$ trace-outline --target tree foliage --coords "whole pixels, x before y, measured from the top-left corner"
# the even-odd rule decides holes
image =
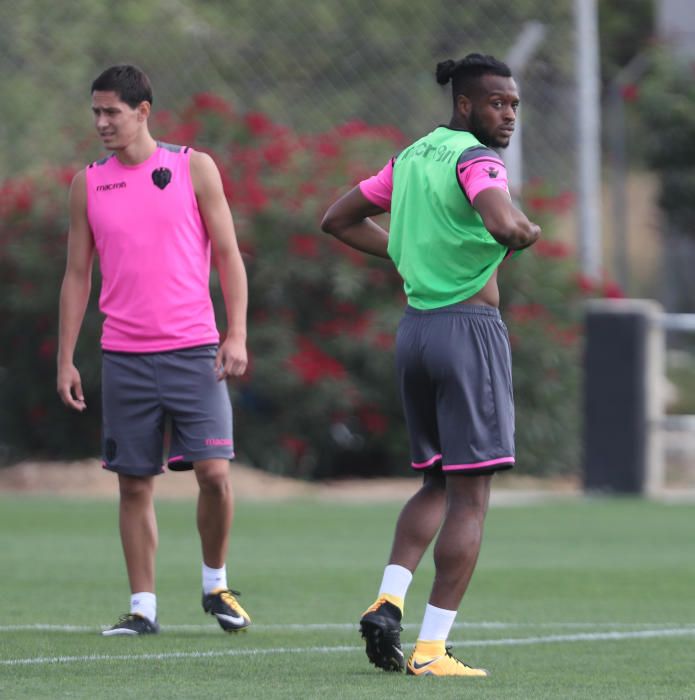
[[[389,262],[364,256],[319,232],[318,223],[328,204],[351,185],[371,173],[406,143],[402,133],[391,127],[373,127],[357,120],[307,137],[258,112],[240,113],[218,95],[199,93],[181,113],[158,112],[152,121],[154,135],[167,142],[205,144],[221,170],[225,191],[235,216],[250,283],[249,332],[250,366],[247,377],[232,383],[239,457],[265,469],[310,478],[331,476],[401,473],[408,460],[408,445],[393,369],[394,332],[405,302],[400,280]],[[0,269],[4,292],[0,297],[0,417],[4,432],[0,440],[15,458],[27,453],[56,457],[95,455],[99,448],[99,355],[97,350],[101,318],[93,303],[88,312],[76,357],[83,376],[89,410],[83,415],[68,414],[55,394],[56,300],[64,263],[66,188],[73,170],[51,169],[37,176],[6,180],[1,184]],[[513,347],[518,414],[519,462],[528,473],[566,472],[578,468],[578,391],[581,300],[587,295],[607,291],[590,289],[577,275],[570,249],[552,239],[552,228],[546,228],[546,240],[505,265],[501,273],[504,307]],[[534,218],[547,218],[571,205],[571,195],[550,195],[539,184],[527,197]],[[225,319],[216,282],[212,285],[220,324]]]
[[[695,204],[692,195],[695,178],[695,116],[693,112],[695,101],[695,88],[693,84],[694,66],[672,58],[665,52],[655,50],[652,54],[651,69],[643,82],[638,107],[646,127],[643,141],[648,164],[658,173],[661,181],[660,204],[671,220],[685,232],[695,235]]]
[[[654,32],[654,20],[655,4],[654,0],[611,0],[611,2],[598,2],[599,24],[599,35],[601,62],[601,75],[604,82],[608,82],[638,54],[649,48]]]
[[[342,121],[357,119],[373,124],[396,123],[411,137],[448,111],[449,97],[434,81],[435,62],[478,50],[504,57],[526,21],[539,20],[550,29],[527,76],[529,84],[539,85],[544,94],[571,82],[571,4],[549,0],[480,0],[474,3],[454,3],[444,0],[416,3],[407,0],[389,0],[377,4],[363,0],[313,0],[291,3],[282,0],[221,2],[213,0],[121,0],[117,3],[74,0],[68,3],[49,3],[44,0],[0,1],[0,23],[3,27],[3,40],[0,44],[0,99],[4,106],[0,129],[0,172],[9,173],[40,167],[44,162],[73,162],[76,143],[83,143],[84,127],[89,121],[89,86],[98,73],[112,63],[131,62],[143,67],[155,84],[155,108],[179,109],[193,93],[212,92],[248,111],[260,111],[301,132],[322,131]]]

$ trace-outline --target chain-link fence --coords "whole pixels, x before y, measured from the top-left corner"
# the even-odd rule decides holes
[[[517,71],[522,93],[524,179],[552,182],[554,190],[573,190],[574,38],[571,0],[479,0],[471,2],[388,0],[377,3],[365,0],[309,0],[300,3],[283,0],[217,2],[194,0],[122,0],[118,3],[77,0],[58,4],[43,0],[0,0],[0,175],[7,177],[44,162],[67,163],[75,159],[75,144],[90,143],[89,84],[106,65],[129,61],[142,66],[154,81],[156,110],[179,108],[193,93],[213,92],[231,101],[239,111],[263,111],[301,132],[324,130],[348,119],[399,126],[408,137],[415,137],[435,124],[449,120],[450,92],[437,85],[433,77],[436,62],[478,50],[504,59],[518,54],[530,23],[542,30],[524,69]]]
[[[451,90],[435,83],[435,64],[473,52],[491,53],[512,63],[522,94],[522,155],[512,173],[523,172],[532,217],[542,216],[542,204],[565,205],[574,186],[574,129],[575,100],[573,7],[571,0],[479,0],[475,2],[388,0],[229,1],[195,0],[74,0],[61,4],[40,0],[0,1],[0,329],[0,461],[30,451],[55,457],[98,448],[98,424],[93,410],[87,418],[65,413],[55,395],[56,296],[63,270],[67,222],[66,189],[75,168],[102,155],[90,116],[90,83],[108,64],[137,63],[151,76],[155,93],[152,127],[154,136],[211,150],[218,160],[247,260],[251,293],[249,341],[254,369],[246,384],[235,387],[242,447],[253,463],[304,476],[323,476],[359,466],[373,473],[402,465],[406,441],[392,370],[390,346],[403,301],[399,282],[377,266],[318,233],[320,217],[336,194],[383,163],[408,140],[451,118]],[[550,243],[509,268],[504,292],[515,353],[518,406],[528,424],[519,439],[519,453],[533,473],[566,473],[578,467],[578,306],[584,293],[574,280],[574,263],[563,245]],[[90,397],[98,393],[98,364],[91,351],[78,362]],[[82,329],[95,348],[101,317],[90,309]],[[517,173],[510,184],[518,193],[522,184]]]

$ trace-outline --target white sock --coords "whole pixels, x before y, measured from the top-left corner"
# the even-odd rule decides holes
[[[446,610],[427,604],[420,632],[418,636],[418,640],[431,641],[445,641],[448,637],[452,626],[457,615],[457,611]]]
[[[403,599],[405,599],[407,591],[414,575],[407,569],[399,565],[390,564],[385,567],[382,582],[378,595],[387,594]]]
[[[139,592],[131,595],[130,604],[130,612],[138,614],[145,617],[152,622],[156,621],[157,613],[157,609],[156,594],[149,592]]]
[[[224,589],[228,589],[227,578],[226,565],[224,565],[219,569],[208,567],[203,562],[202,569],[202,578],[203,594],[209,594],[212,590],[221,588]]]

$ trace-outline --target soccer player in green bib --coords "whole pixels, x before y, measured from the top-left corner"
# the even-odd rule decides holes
[[[478,558],[493,473],[514,467],[514,413],[509,339],[499,312],[498,267],[509,254],[534,244],[542,231],[511,202],[505,167],[497,151],[510,144],[520,97],[509,67],[493,57],[472,53],[461,60],[438,63],[435,76],[442,86],[452,82],[453,112],[449,125],[439,126],[396,155],[378,174],[361,182],[327,209],[321,228],[357,250],[393,260],[403,280],[408,303],[396,337],[396,366],[411,448],[412,468],[423,473],[423,486],[405,505],[397,522],[392,550],[375,603],[361,616],[360,627],[369,660],[381,669],[417,675],[485,677],[488,671],[467,665],[451,654],[446,642]],[[408,587],[425,550],[435,537],[434,556],[436,574],[414,651],[405,664],[400,641],[401,621]],[[388,233],[371,218],[389,210],[392,216]]]

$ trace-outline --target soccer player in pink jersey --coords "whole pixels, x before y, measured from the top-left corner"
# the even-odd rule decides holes
[[[251,621],[227,583],[226,557],[233,514],[233,498],[228,461],[233,457],[232,410],[225,379],[242,375],[247,367],[246,333],[247,281],[231,215],[217,167],[208,155],[187,147],[158,143],[147,128],[153,100],[149,78],[136,66],[120,65],[107,68],[91,85],[92,109],[96,131],[110,154],[77,173],[71,185],[69,199],[70,218],[66,270],[61,290],[57,390],[65,405],[80,412],[87,408],[74,353],[89,297],[94,255],[98,254],[102,277],[99,305],[105,317],[102,336],[103,466],[118,475],[120,532],[131,592],[130,611],[102,633],[106,636],[151,634],[159,631],[155,590],[155,557],[159,535],[154,507],[154,476],[162,472],[164,423],[169,416],[173,430],[167,462],[170,470],[193,469],[199,486],[197,522],[202,552],[202,604],[226,632],[246,628]],[[226,334],[217,331],[209,289],[211,257],[218,270],[226,312]]]
[[[412,454],[412,467],[425,475],[422,487],[405,505],[398,520],[392,549],[376,602],[363,614],[360,624],[369,660],[379,668],[416,675],[485,677],[488,671],[465,664],[450,653],[446,642],[478,558],[493,473],[514,466],[514,417],[509,340],[499,312],[498,266],[510,252],[533,245],[541,230],[514,206],[509,194],[505,167],[496,150],[508,146],[514,127],[520,97],[508,66],[492,57],[472,53],[459,61],[448,60],[437,65],[436,78],[441,85],[452,82],[453,114],[448,124],[439,126],[403,150],[376,175],[360,183],[331,206],[322,221],[322,229],[358,250],[393,260],[403,280],[408,303],[396,337],[396,364]],[[435,538],[434,555],[436,573],[415,649],[405,665],[400,640],[401,622],[407,589],[426,549]],[[392,212],[388,233],[371,218],[386,211]]]

